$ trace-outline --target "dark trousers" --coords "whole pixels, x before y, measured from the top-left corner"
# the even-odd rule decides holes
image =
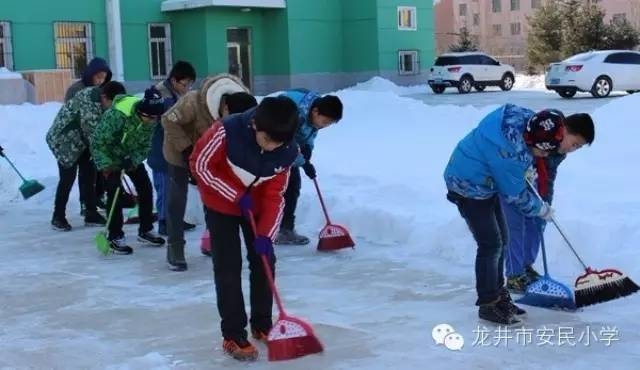
[[[184,236],[184,224],[183,222],[186,210],[189,174],[188,169],[168,164],[168,172],[166,222],[168,237],[167,256],[168,262],[172,263],[184,261],[184,247],[185,243]]]
[[[301,180],[300,167],[291,166],[289,181],[284,195],[285,205],[283,213],[283,218],[281,224],[281,229],[294,230],[295,224],[295,213],[300,192],[301,186]]]
[[[272,308],[273,298],[265,273],[261,258],[255,250],[253,245],[254,235],[248,222],[241,216],[233,216],[220,213],[206,208],[205,213],[207,226],[210,231],[214,276],[218,311],[221,318],[221,330],[224,337],[230,339],[247,338],[246,327],[247,321],[241,283],[242,255],[241,244],[239,232],[241,228],[247,251],[247,259],[249,263],[250,277],[250,295],[251,313],[250,324],[253,329],[268,332],[272,325]],[[271,268],[275,276],[275,255],[270,258]]]
[[[135,169],[126,171],[125,172],[130,179],[137,193],[138,207],[138,211],[140,219],[139,229],[139,233],[145,233],[153,229],[153,201],[152,186],[147,172],[143,164],[139,164]],[[109,239],[118,239],[124,237],[123,225],[122,202],[122,192],[121,190],[114,208],[113,215],[109,224]],[[110,173],[106,179],[106,184],[108,196],[107,207],[107,212],[109,212],[113,203],[116,190],[121,187],[121,176],[120,171],[115,171]]]
[[[508,240],[508,230],[498,195],[482,200],[467,198],[453,192],[449,192],[446,197],[455,204],[468,226],[477,244],[477,251],[475,265],[477,298],[476,305],[494,302],[500,296],[504,289],[504,259],[503,252]]]
[[[68,202],[69,196],[77,175],[79,182],[79,189],[81,198],[85,200],[86,214],[96,211],[95,183],[96,175],[96,171],[88,150],[85,151],[74,165],[68,168],[63,167],[58,162],[59,174],[59,180],[56,192],[53,218],[62,218],[66,217],[66,206]]]
[[[94,175],[93,177],[95,181],[95,186],[94,191],[96,200],[101,200],[103,197],[106,190],[105,187],[105,180],[103,176],[96,176],[97,170],[93,161],[91,159],[91,166],[93,167]],[[80,203],[86,205],[85,197],[84,193],[80,192],[79,199]],[[81,171],[78,175],[79,182],[82,183],[83,181],[83,174]]]

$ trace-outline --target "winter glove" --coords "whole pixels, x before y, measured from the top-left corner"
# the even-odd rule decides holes
[[[257,236],[254,241],[254,246],[257,253],[261,255],[270,256],[274,253],[272,240],[269,238],[265,236]]]
[[[316,178],[316,171],[314,166],[308,161],[306,161],[302,166],[303,169],[308,178],[312,180]]]
[[[190,165],[190,157],[192,153],[193,149],[193,146],[190,146],[181,152],[182,156],[183,159],[186,165],[186,169],[188,173],[188,179],[189,183],[193,185],[197,185],[197,181],[196,179],[191,172]]]
[[[544,202],[542,206],[538,215],[540,218],[546,221],[549,221],[553,219],[554,211],[554,210],[548,203]]]
[[[0,157],[4,157],[6,155],[4,155],[2,146],[0,146]]]
[[[253,208],[253,202],[251,197],[249,193],[247,192],[241,196],[238,202],[239,205],[241,210],[244,217],[249,218],[249,213]]]
[[[301,151],[300,151],[305,161],[309,162],[311,158],[312,152],[311,146],[309,145],[304,145],[301,149]]]

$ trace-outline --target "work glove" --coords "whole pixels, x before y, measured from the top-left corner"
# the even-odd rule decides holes
[[[303,157],[307,162],[310,161],[312,153],[312,150],[310,145],[304,145],[303,147],[302,145],[301,151],[300,151]]]
[[[0,156],[3,157],[5,156],[3,152],[3,149],[1,145],[0,148]]]
[[[258,254],[267,256],[268,257],[272,255],[274,253],[272,240],[269,238],[265,236],[257,236],[254,241],[254,245],[255,249]]]
[[[182,156],[183,159],[186,165],[186,169],[188,174],[188,179],[189,183],[193,185],[197,185],[197,181],[195,177],[191,172],[190,165],[190,157],[192,153],[193,149],[193,146],[190,146],[181,152]]]
[[[303,169],[308,178],[312,180],[316,178],[316,171],[314,166],[308,161],[306,161],[302,166]]]
[[[238,202],[238,204],[240,207],[242,214],[245,218],[249,218],[249,212],[252,211],[253,207],[253,202],[251,197],[249,193],[247,192],[241,196]]]
[[[538,215],[540,218],[546,221],[551,221],[553,218],[555,210],[548,204],[549,203],[543,202],[543,206],[542,206]]]

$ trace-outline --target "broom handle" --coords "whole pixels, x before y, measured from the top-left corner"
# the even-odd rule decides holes
[[[566,235],[561,228],[553,216],[552,215],[551,221],[561,235],[564,240],[578,260],[581,263],[585,270],[589,269],[587,266],[578,254]],[[529,179],[526,179],[529,186],[540,201],[544,202],[541,196],[535,187]]]
[[[9,158],[5,155],[3,155],[3,156],[13,169],[23,181],[24,182],[26,182],[27,181],[19,171]]]
[[[544,234],[541,227],[539,231],[540,237],[541,248],[543,260],[543,265],[544,269],[545,277],[548,277],[548,270],[546,252],[545,244],[544,239]]]
[[[327,224],[329,224],[331,223],[329,218],[327,210],[322,196],[320,191],[318,183],[316,178],[314,178],[313,181],[324,213],[326,220]]]
[[[285,315],[285,311],[275,284],[271,267],[269,262],[267,258],[264,254],[260,254],[261,258],[270,288],[276,301],[277,306],[279,311],[281,315]],[[255,238],[257,235],[257,229],[254,216],[252,211],[248,211],[248,218]]]

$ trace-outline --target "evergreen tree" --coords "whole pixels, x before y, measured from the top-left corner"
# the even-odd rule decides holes
[[[476,40],[472,37],[467,27],[465,26],[460,29],[460,31],[458,35],[459,39],[458,38],[458,43],[453,45],[448,48],[452,52],[478,51],[478,46]]]
[[[528,34],[527,45],[527,53],[529,68],[533,68],[546,65],[559,60],[561,56],[560,52],[563,40],[562,33],[562,24],[563,14],[561,10],[560,5],[557,1],[548,1],[539,7],[528,20],[530,29]]]
[[[607,36],[604,41],[604,49],[621,49],[623,50],[635,48],[640,42],[640,34],[626,19],[621,21],[611,21],[607,28]]]

